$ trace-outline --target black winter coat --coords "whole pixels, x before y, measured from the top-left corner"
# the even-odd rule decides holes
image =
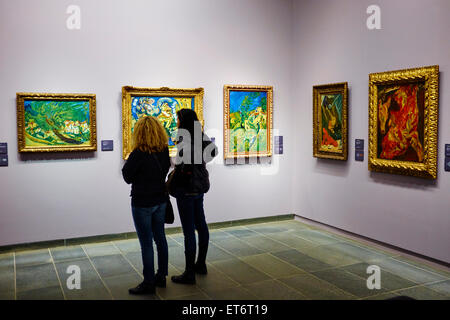
[[[201,163],[194,163],[195,158],[194,153],[199,151],[194,150],[194,144],[191,145],[191,159],[190,163],[185,163],[183,162],[176,164],[175,168],[174,177],[170,186],[170,191],[171,195],[176,196],[182,194],[199,194],[208,192],[210,187],[209,174],[206,168],[206,163],[211,161],[218,153],[217,147],[204,133],[203,137],[201,153],[202,153],[201,157],[196,159],[201,159]],[[182,149],[179,153],[179,157],[183,156],[183,152]],[[209,153],[205,155],[205,149],[208,148]],[[181,162],[178,159],[178,157],[177,162]]]
[[[122,170],[122,174],[125,182],[132,185],[131,190],[132,206],[139,207],[151,207],[163,203],[167,200],[167,196],[165,192],[165,180],[168,172],[171,165],[168,148],[167,148],[162,152],[160,152],[151,154],[137,149],[131,152]]]

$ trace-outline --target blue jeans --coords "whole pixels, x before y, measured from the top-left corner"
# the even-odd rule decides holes
[[[192,255],[194,258],[196,254],[196,241],[195,230],[197,230],[199,243],[200,253],[205,257],[198,257],[202,260],[206,259],[206,251],[208,247],[209,239],[209,232],[205,217],[203,205],[204,194],[192,195],[183,195],[179,194],[176,198],[181,222],[184,235],[185,251],[186,255]]]
[[[135,226],[141,247],[143,263],[143,270],[144,282],[153,284],[155,280],[154,261],[153,238],[154,238],[156,244],[158,257],[158,275],[165,276],[168,274],[168,247],[166,239],[164,226],[165,222],[165,215],[166,203],[147,208],[135,207],[132,206],[132,213]]]

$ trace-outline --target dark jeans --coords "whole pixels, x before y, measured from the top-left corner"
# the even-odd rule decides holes
[[[205,194],[191,195],[179,194],[176,199],[184,235],[185,250],[186,254],[193,255],[195,258],[196,250],[196,242],[195,229],[198,233],[199,248],[206,248],[207,251],[209,240],[209,231],[206,223],[203,205],[204,195]]]
[[[168,273],[168,248],[166,239],[164,226],[165,220],[165,213],[166,203],[147,208],[135,207],[132,206],[132,213],[135,226],[141,247],[143,263],[143,268],[144,282],[153,284],[155,280],[154,261],[153,238],[154,238],[156,244],[158,257],[158,269],[157,273],[162,276],[166,276]]]

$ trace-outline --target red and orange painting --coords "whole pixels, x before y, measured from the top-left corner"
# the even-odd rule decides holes
[[[378,114],[377,157],[382,159],[417,162],[421,164],[424,160],[424,105],[425,93],[423,81],[399,84],[393,85],[378,85],[378,104],[377,108]]]

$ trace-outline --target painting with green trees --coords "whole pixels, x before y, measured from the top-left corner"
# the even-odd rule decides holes
[[[29,147],[54,146],[77,146],[90,145],[91,141],[90,114],[90,105],[89,100],[84,101],[82,100],[71,101],[65,100],[24,100],[24,131],[25,145]]]
[[[251,91],[229,90],[229,97],[229,135],[228,152],[233,153],[237,153],[248,152],[253,153],[267,150],[268,139],[267,134],[267,91]]]

